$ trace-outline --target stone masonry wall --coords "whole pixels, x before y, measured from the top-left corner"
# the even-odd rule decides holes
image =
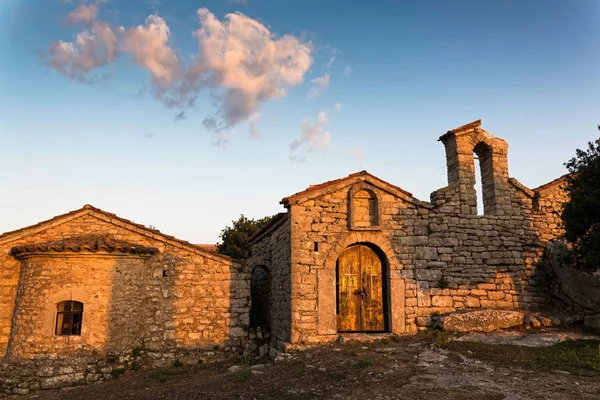
[[[348,246],[357,243],[367,243],[379,249],[384,256],[383,263],[388,270],[389,308],[387,318],[390,332],[409,333],[431,326],[432,315],[469,309],[486,308],[543,310],[550,305],[545,270],[536,267],[546,243],[562,234],[556,212],[564,195],[555,185],[546,185],[533,191],[508,176],[507,143],[482,130],[478,121],[444,134],[440,139],[446,146],[449,185],[432,193],[430,203],[421,202],[406,192],[365,172],[313,187],[283,200],[291,220],[291,268],[292,343],[312,342],[334,339],[337,335],[335,273],[337,259]],[[377,206],[376,219],[371,208],[349,206],[353,194],[365,189],[375,194]],[[478,215],[474,155],[478,156],[482,168],[484,215]],[[374,226],[357,225],[353,221],[378,221]],[[352,215],[361,212],[370,215]]]
[[[391,326],[393,332],[412,332],[429,325],[433,314],[475,308],[542,309],[548,300],[543,288],[543,274],[534,267],[543,250],[543,241],[536,229],[531,211],[531,200],[515,189],[510,190],[512,201],[508,204],[518,210],[507,210],[515,216],[481,216],[461,213],[459,186],[455,185],[434,193],[435,206],[420,205],[392,195],[376,187],[370,188],[378,196],[381,222],[380,226],[370,230],[348,230],[347,225],[347,186],[335,192],[326,194],[291,207],[293,233],[292,254],[292,342],[318,341],[323,334],[319,328],[323,318],[319,316],[320,304],[335,301],[335,288],[328,293],[319,290],[318,272],[332,265],[347,245],[358,242],[373,243],[386,253],[391,278],[399,274],[404,281],[404,293],[391,293],[392,297],[405,297],[405,326]],[[529,206],[529,213],[522,213]]]
[[[270,296],[271,302],[269,310],[270,314],[269,319],[271,325],[270,330],[273,345],[281,344],[290,341],[291,317],[291,301],[290,297],[291,289],[290,261],[291,247],[291,232],[290,220],[288,216],[284,216],[281,221],[277,222],[263,235],[254,240],[252,248],[252,257],[245,264],[248,271],[258,266],[263,266],[268,268],[270,272]]]
[[[568,200],[568,196],[564,189],[566,182],[566,177],[564,176],[552,182],[537,189],[533,200],[533,204],[536,228],[541,234],[543,240],[547,241],[555,238],[564,236],[564,229],[561,218],[562,204]]]
[[[9,237],[0,242],[0,269],[3,275],[1,291],[0,349],[3,353],[8,348],[9,336],[13,336],[12,345],[8,352],[13,358],[27,358],[39,353],[85,351],[121,351],[141,346],[154,350],[174,348],[192,348],[216,344],[239,342],[246,335],[249,307],[249,276],[237,262],[165,240],[159,234],[148,238],[147,233],[116,220],[106,221],[104,215],[83,211],[81,216],[45,229],[32,235]],[[20,262],[9,255],[9,248],[26,243],[43,243],[92,233],[107,234],[113,238],[159,249],[157,253],[148,258],[124,257],[116,258],[109,255],[92,255],[81,258],[78,252],[67,258],[33,257],[23,260],[22,278],[19,282]],[[72,292],[74,301],[85,297],[82,335],[78,338],[54,336],[56,301],[69,300]],[[27,331],[36,332],[29,339],[25,339]],[[14,303],[19,310],[13,320]],[[20,298],[15,299],[18,290]]]

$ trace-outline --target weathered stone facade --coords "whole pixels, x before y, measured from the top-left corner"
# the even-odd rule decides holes
[[[0,266],[2,273],[0,305],[0,351],[10,359],[27,359],[55,354],[112,353],[127,352],[136,347],[160,350],[207,348],[246,336],[249,305],[249,277],[238,262],[123,219],[90,206],[81,209],[25,229],[0,236]],[[62,336],[55,333],[57,303],[68,300],[80,301],[84,306],[81,334]]]
[[[344,299],[369,297],[375,287],[380,308],[364,308],[360,313],[380,312],[376,325],[366,325],[357,319],[359,326],[376,326],[381,331],[406,335],[431,326],[436,315],[465,310],[492,309],[542,311],[550,305],[543,269],[537,266],[546,243],[563,235],[559,213],[561,203],[565,200],[564,177],[530,190],[508,175],[507,143],[482,130],[478,121],[450,131],[440,138],[446,149],[448,186],[432,192],[430,202],[419,201],[408,192],[364,171],[310,188],[281,200],[287,212],[279,214],[252,239],[252,257],[243,264],[210,251],[211,247],[191,244],[89,206],[20,230],[0,235],[0,352],[0,390],[17,393],[41,387],[53,387],[109,379],[112,370],[130,367],[131,357],[142,348],[144,357],[134,361],[165,366],[176,358],[194,359],[207,357],[215,346],[222,349],[239,349],[250,336],[249,325],[270,332],[271,345],[283,349],[287,343],[314,343],[336,339],[340,333],[340,284],[357,284]],[[59,303],[73,300],[83,304],[81,331],[71,335],[57,334]],[[474,159],[480,163],[484,215],[478,215]],[[378,267],[362,270],[359,246]],[[358,264],[357,274],[350,263],[341,278],[340,261]],[[355,254],[345,252],[352,246]]]
[[[548,295],[544,289],[544,272],[536,267],[545,243],[562,235],[558,211],[563,200],[562,178],[536,189],[528,189],[508,175],[507,143],[483,130],[477,121],[446,133],[440,138],[446,149],[449,185],[432,193],[430,202],[420,201],[407,192],[363,171],[341,179],[314,186],[281,201],[288,213],[277,217],[277,228],[269,227],[258,234],[253,241],[253,258],[246,267],[268,265],[273,276],[289,276],[289,282],[272,282],[272,291],[283,291],[283,297],[289,300],[289,308],[278,314],[278,328],[273,331],[276,339],[284,342],[307,343],[331,340],[338,336],[337,321],[337,261],[344,250],[359,243],[370,246],[379,253],[383,265],[386,332],[411,333],[429,326],[433,315],[462,310],[484,308],[542,310],[549,305]],[[481,169],[484,215],[478,215],[475,185],[475,156],[479,159]]]

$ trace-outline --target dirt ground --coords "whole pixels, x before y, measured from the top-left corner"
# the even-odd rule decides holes
[[[298,399],[322,398],[329,399],[533,399],[600,399],[600,374],[594,370],[573,373],[563,370],[544,370],[524,367],[519,363],[497,362],[486,353],[486,349],[493,349],[490,354],[499,351],[495,344],[478,344],[477,350],[471,350],[463,344],[449,345],[445,338],[429,334],[406,338],[387,339],[370,343],[350,342],[288,352],[285,359],[273,363],[264,360],[238,358],[222,363],[174,367],[163,370],[128,372],[111,381],[81,387],[32,393],[26,398],[43,400],[56,399]],[[600,340],[597,345],[600,361]]]

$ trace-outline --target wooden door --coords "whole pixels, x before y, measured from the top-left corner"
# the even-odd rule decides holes
[[[380,259],[372,249],[364,245],[355,245],[345,250],[338,259],[337,283],[338,319],[338,331],[346,332],[355,331],[384,331],[383,292],[382,264]]]

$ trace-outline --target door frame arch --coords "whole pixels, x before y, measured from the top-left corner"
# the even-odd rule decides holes
[[[389,321],[388,332],[399,334],[404,333],[406,329],[405,300],[405,283],[402,274],[403,267],[396,256],[389,239],[380,231],[351,231],[340,235],[337,241],[327,253],[323,267],[317,270],[317,333],[322,336],[329,336],[333,338],[337,336],[336,294],[336,263],[340,255],[348,246],[358,243],[366,243],[376,247],[386,260],[389,274],[388,294],[389,308]]]

